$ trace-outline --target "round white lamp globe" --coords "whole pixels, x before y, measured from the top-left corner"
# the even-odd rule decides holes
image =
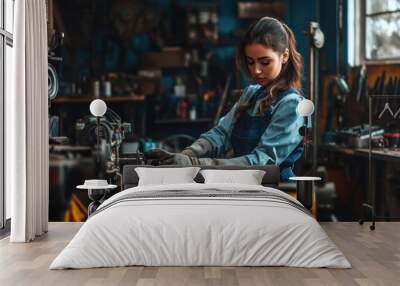
[[[297,111],[299,114],[300,115],[304,117],[307,117],[312,115],[314,111],[314,105],[312,101],[308,99],[302,99],[304,100],[300,101],[297,107]]]
[[[107,106],[105,102],[103,100],[99,99],[96,99],[92,101],[90,105],[90,111],[93,116],[99,117],[103,116],[106,112],[107,110]]]

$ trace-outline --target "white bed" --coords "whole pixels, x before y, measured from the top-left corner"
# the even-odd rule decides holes
[[[157,266],[276,266],[350,268],[350,263],[323,230],[315,219],[293,198],[277,189],[261,186],[233,184],[204,184],[192,183],[160,186],[140,186],[128,189],[115,195],[104,202],[93,216],[89,218],[72,240],[50,265],[50,269],[105,267],[136,265]],[[200,194],[195,197],[190,194]]]

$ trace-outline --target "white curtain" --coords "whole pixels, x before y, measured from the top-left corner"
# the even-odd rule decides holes
[[[11,233],[10,242],[28,242],[48,231],[48,184],[49,180],[48,149],[48,116],[47,41],[46,8],[45,0],[16,0],[15,7],[13,53],[15,65],[12,78],[13,92],[6,99],[6,187],[11,189]]]

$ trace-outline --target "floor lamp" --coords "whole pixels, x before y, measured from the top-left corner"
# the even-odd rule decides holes
[[[305,119],[305,124],[301,127],[299,131],[300,133],[304,138],[304,149],[305,159],[307,162],[308,158],[308,133],[309,129],[312,129],[312,121],[311,117],[314,112],[314,105],[312,101],[308,99],[302,99],[304,100],[300,101],[297,107],[297,113]],[[312,158],[315,159],[317,158]]]
[[[105,102],[103,100],[99,99],[94,99],[90,104],[90,108],[89,108],[92,115],[96,117],[97,125],[97,133],[96,131],[97,139],[97,149],[100,150],[100,118],[105,114],[107,110],[107,106]]]
[[[318,177],[312,177],[303,176],[299,177],[290,177],[289,179],[292,181],[296,181],[296,187],[297,195],[296,193],[297,198],[306,208],[311,209],[313,200],[313,182],[321,179]],[[299,133],[304,137],[304,152],[305,160],[308,161],[308,132],[312,126],[311,121],[311,117],[314,112],[314,105],[312,101],[308,99],[304,99],[300,101],[297,107],[297,113],[305,119],[304,125],[299,129]],[[313,160],[316,159],[312,157]]]

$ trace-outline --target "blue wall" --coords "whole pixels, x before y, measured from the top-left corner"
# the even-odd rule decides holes
[[[308,60],[308,48],[309,42],[308,38],[302,33],[308,31],[308,23],[311,21],[316,21],[316,12],[315,1],[313,0],[295,1],[297,0],[286,0],[285,2],[288,8],[287,15],[285,20],[290,28],[292,29],[296,37],[297,42],[299,51],[303,57],[304,70],[304,74],[303,87],[304,94],[307,94],[307,74],[308,70],[307,66]]]
[[[291,27],[295,34],[298,42],[298,48],[303,57],[305,66],[304,75],[304,90],[306,93],[308,52],[308,39],[304,36],[302,32],[308,30],[308,23],[311,21],[318,21],[318,15],[316,5],[317,0],[304,0],[300,1],[292,0],[286,0],[285,2],[288,7],[288,11],[286,19],[288,25]],[[325,45],[320,51],[320,64],[322,65],[320,70],[321,74],[332,74],[336,73],[336,39],[338,36],[336,29],[337,18],[336,14],[337,8],[337,0],[320,0],[319,17],[320,26],[325,36]],[[343,24],[341,52],[341,58],[340,63],[342,70],[346,67],[347,59],[347,0],[343,0]]]

